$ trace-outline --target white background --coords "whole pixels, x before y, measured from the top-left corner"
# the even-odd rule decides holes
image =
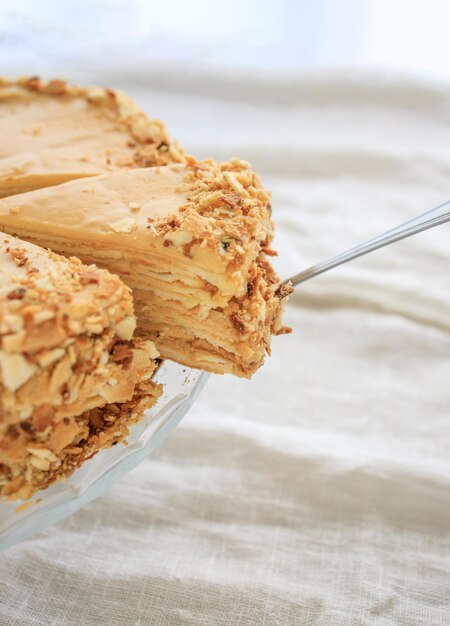
[[[295,72],[320,68],[338,68],[387,69],[418,74],[440,80],[450,80],[450,49],[448,35],[450,3],[446,0],[229,0],[222,2],[203,0],[153,2],[146,0],[3,0],[0,12],[0,61],[4,70],[44,73],[59,71],[71,64],[71,72],[89,77],[104,76],[106,71],[138,70],[145,74],[145,67],[182,63],[188,73],[198,65],[218,68],[252,68],[259,71]]]

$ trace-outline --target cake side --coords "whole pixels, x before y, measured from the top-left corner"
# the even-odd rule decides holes
[[[281,322],[286,299],[291,289],[277,290],[278,277],[262,252],[250,268],[247,293],[242,298],[232,298],[226,306],[210,310],[205,317],[200,314],[200,307],[186,309],[179,301],[162,299],[141,289],[133,289],[136,305],[136,311],[139,321],[139,332],[142,336],[152,338],[157,344],[160,351],[165,357],[183,364],[187,362],[194,367],[221,374],[228,373],[249,378],[263,363],[266,353],[270,354],[272,335],[282,334],[289,331]]]
[[[138,408],[153,406],[161,392],[160,387],[150,380],[158,365],[158,354],[153,343],[132,337],[136,324],[130,291],[119,278],[93,266],[85,266],[76,258],[67,259],[28,243],[2,234],[0,238],[0,496],[25,498],[54,480],[62,477],[103,446],[122,439],[127,420],[138,420]],[[98,410],[103,418],[97,425]],[[113,415],[120,416],[120,424]]]
[[[132,397],[123,402],[111,403],[88,410],[75,417],[65,418],[63,422],[50,421],[45,429],[40,429],[32,419],[10,426],[0,437],[0,498],[27,500],[38,491],[46,488],[55,482],[68,478],[74,471],[100,451],[125,440],[129,432],[129,427],[141,419],[144,411],[156,403],[162,392],[161,386],[145,380],[137,383]]]

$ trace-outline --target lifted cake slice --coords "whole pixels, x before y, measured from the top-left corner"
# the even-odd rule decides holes
[[[130,292],[119,278],[93,266],[86,266],[76,259],[68,259],[0,233],[0,497],[27,498],[34,492],[67,475],[101,448],[109,446],[125,437],[128,425],[139,418],[144,410],[155,403],[161,392],[160,386],[150,380],[158,364],[158,354],[153,344],[134,337],[135,320]]]
[[[118,274],[133,290],[140,334],[154,340],[161,355],[187,365],[219,373],[228,372],[248,377],[261,365],[265,352],[270,352],[270,335],[285,331],[281,325],[282,299],[288,291],[277,292],[278,279],[266,257],[274,254],[270,246],[273,230],[270,214],[270,197],[249,165],[236,159],[228,163],[201,162],[189,157],[186,163],[130,171],[81,180],[0,200],[0,228],[66,255],[76,255],[85,262],[93,262]]]

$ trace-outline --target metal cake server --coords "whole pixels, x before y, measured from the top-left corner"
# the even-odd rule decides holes
[[[403,223],[373,238],[350,249],[314,265],[282,282],[281,286],[290,285],[295,286],[320,274],[363,255],[395,242],[444,223],[450,221],[450,200],[441,205]]]

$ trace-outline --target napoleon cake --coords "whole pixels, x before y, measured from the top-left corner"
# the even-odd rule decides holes
[[[27,499],[35,492],[68,475],[98,451],[124,439],[130,424],[138,420],[145,409],[153,405],[161,394],[161,387],[150,380],[158,364],[158,353],[151,342],[133,337],[135,320],[130,292],[119,278],[93,266],[83,265],[77,258],[66,259],[29,243],[1,234],[0,247],[0,497]]]
[[[0,79],[0,197],[11,195],[72,180],[131,168],[151,166],[183,161],[182,150],[170,140],[162,122],[150,119],[133,101],[120,91],[110,89],[84,88],[68,85],[62,80],[42,81],[37,77],[16,80]]]
[[[271,335],[286,332],[281,323],[283,299],[290,290],[277,288],[278,279],[267,258],[275,253],[271,248],[273,226],[270,216],[270,197],[247,163],[235,159],[230,162],[217,164],[210,160],[200,162],[187,157],[185,163],[128,171],[75,181],[0,200],[0,229],[68,256],[78,256],[83,262],[94,263],[117,274],[132,288],[140,334],[154,341],[162,357],[190,366],[214,372],[249,376],[262,364],[265,352],[270,352]]]

